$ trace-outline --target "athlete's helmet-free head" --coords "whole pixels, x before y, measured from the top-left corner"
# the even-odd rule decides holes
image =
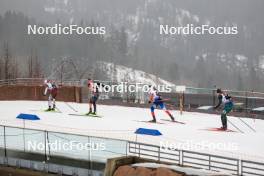
[[[52,82],[52,80],[48,79],[46,80],[44,80],[44,84],[47,85],[47,84]]]
[[[216,91],[218,94],[221,93],[222,93],[222,91],[219,87]]]
[[[93,80],[90,78],[88,78],[87,84],[88,82],[88,87],[92,86],[93,84]]]
[[[44,84],[50,83],[50,80],[44,80]]]
[[[150,85],[148,86],[150,90],[152,90],[156,91],[157,89],[155,85]]]

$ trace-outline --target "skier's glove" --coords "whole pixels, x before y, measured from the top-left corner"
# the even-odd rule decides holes
[[[149,105],[151,102],[152,101],[148,101]]]

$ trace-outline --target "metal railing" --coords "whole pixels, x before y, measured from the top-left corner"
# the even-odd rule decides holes
[[[47,171],[46,166],[55,163],[50,163],[50,158],[59,157],[78,159],[89,161],[105,163],[108,158],[123,156],[134,155],[140,157],[151,159],[162,162],[184,166],[189,166],[195,168],[200,168],[215,171],[223,171],[235,175],[246,175],[259,176],[264,175],[264,163],[228,157],[193,151],[182,150],[155,145],[130,141],[115,139],[100,137],[96,137],[84,135],[75,135],[70,133],[56,132],[23,128],[17,127],[12,127],[0,125],[0,160],[2,160],[0,164],[10,165],[14,162],[16,166],[24,167],[19,164],[21,162],[21,158],[15,158],[10,154],[10,150],[28,154],[40,154],[41,158],[35,161],[40,163],[38,170]],[[105,144],[105,149],[97,151],[89,152],[86,150],[77,150],[73,149],[69,151],[66,151],[62,149],[58,150],[53,149],[50,145],[58,140],[62,145],[69,142],[74,141],[80,144],[84,144],[87,142],[101,142]],[[27,144],[29,142],[44,143],[44,147],[42,150],[38,149],[31,150]],[[71,171],[75,173],[77,172],[75,167],[71,167]],[[35,163],[34,159],[30,158],[29,163]],[[94,166],[90,165],[87,169],[92,170]],[[59,171],[63,171],[63,169],[56,169]],[[44,165],[39,161],[44,161]],[[32,164],[29,164],[30,169]]]
[[[240,175],[239,164],[239,160],[237,159],[226,157],[208,154],[201,153],[197,152],[189,151],[182,151],[183,155],[182,156],[182,161],[183,159],[182,165],[185,165],[195,167],[202,168],[215,171],[226,171],[229,173],[233,174]]]
[[[200,168],[215,171],[223,171],[230,174],[235,175],[241,175],[245,176],[249,175],[256,176],[264,176],[264,163],[257,162],[228,157],[209,154],[205,153],[190,151],[174,149],[167,148],[163,148],[159,146],[142,143],[132,142],[128,142],[129,153],[133,154],[139,157],[142,157],[157,160],[157,161],[173,163],[183,166],[190,166],[194,168]]]
[[[264,163],[250,161],[246,160],[242,160],[241,163],[241,174],[244,175],[252,175],[263,176],[264,174]]]
[[[17,79],[0,80],[0,86],[7,85],[37,85],[35,86],[43,85],[45,79],[43,78],[15,78]],[[58,85],[69,86],[81,86],[81,81],[79,80],[62,80],[64,81],[58,80],[54,80]]]
[[[134,142],[128,142],[128,150],[130,154],[133,154],[139,157],[145,157],[159,161],[167,162],[177,164],[181,164],[181,151],[179,150],[173,149],[175,150],[168,150],[164,148],[154,145],[147,144]]]
[[[98,170],[98,163],[105,164],[107,159],[110,158],[122,156],[127,156],[127,142],[122,140],[112,139],[82,135],[76,135],[69,133],[57,132],[16,127],[0,125],[0,165],[13,166],[21,168],[26,168],[46,172],[61,174],[71,173],[74,175],[84,176],[91,175],[95,175],[102,176],[102,168]],[[101,150],[96,148],[92,149],[83,148],[79,149],[74,147],[80,145],[84,147],[95,145],[97,147],[103,143],[106,148]],[[78,160],[81,164],[85,161],[90,164],[83,166],[75,165],[71,165]],[[65,150],[62,146],[70,145],[73,144],[73,148],[69,150],[67,147]],[[64,161],[66,157],[75,161],[73,163]],[[55,163],[60,159],[63,160],[63,165]],[[54,148],[54,144],[58,145]]]
[[[1,86],[6,85],[42,85],[44,80],[43,78],[16,78],[16,79],[0,80],[0,85],[3,85]]]

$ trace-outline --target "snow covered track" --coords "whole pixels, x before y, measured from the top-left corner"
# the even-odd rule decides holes
[[[165,121],[160,119],[169,119],[163,111],[157,111],[157,120],[163,124],[144,123],[139,121],[151,119],[149,109],[126,107],[98,105],[98,114],[103,116],[103,118],[93,118],[81,116],[72,116],[68,114],[78,113],[82,114],[87,113],[88,105],[84,104],[58,102],[57,106],[62,113],[43,112],[47,105],[44,101],[0,101],[0,125],[16,127],[23,127],[23,121],[15,117],[20,113],[37,114],[41,120],[37,121],[25,121],[26,128],[59,132],[92,136],[127,140],[156,145],[169,145],[178,149],[184,149],[199,152],[203,152],[223,156],[264,162],[264,121],[257,119],[247,119],[243,118],[244,123],[236,117],[228,117],[229,121],[236,125],[243,133],[239,132],[236,128],[229,124],[229,130],[235,132],[210,131],[207,129],[220,127],[221,121],[219,115],[215,115],[200,113],[186,112],[182,115],[177,111],[172,111],[177,120],[186,124],[173,123],[169,121]],[[163,135],[158,137],[141,135],[134,134],[135,130],[139,128],[150,128],[159,130]],[[255,132],[245,124],[249,125],[257,132]]]

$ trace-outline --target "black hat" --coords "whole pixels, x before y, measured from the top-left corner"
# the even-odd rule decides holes
[[[216,91],[217,93],[221,93],[222,92],[220,88],[219,87]]]

